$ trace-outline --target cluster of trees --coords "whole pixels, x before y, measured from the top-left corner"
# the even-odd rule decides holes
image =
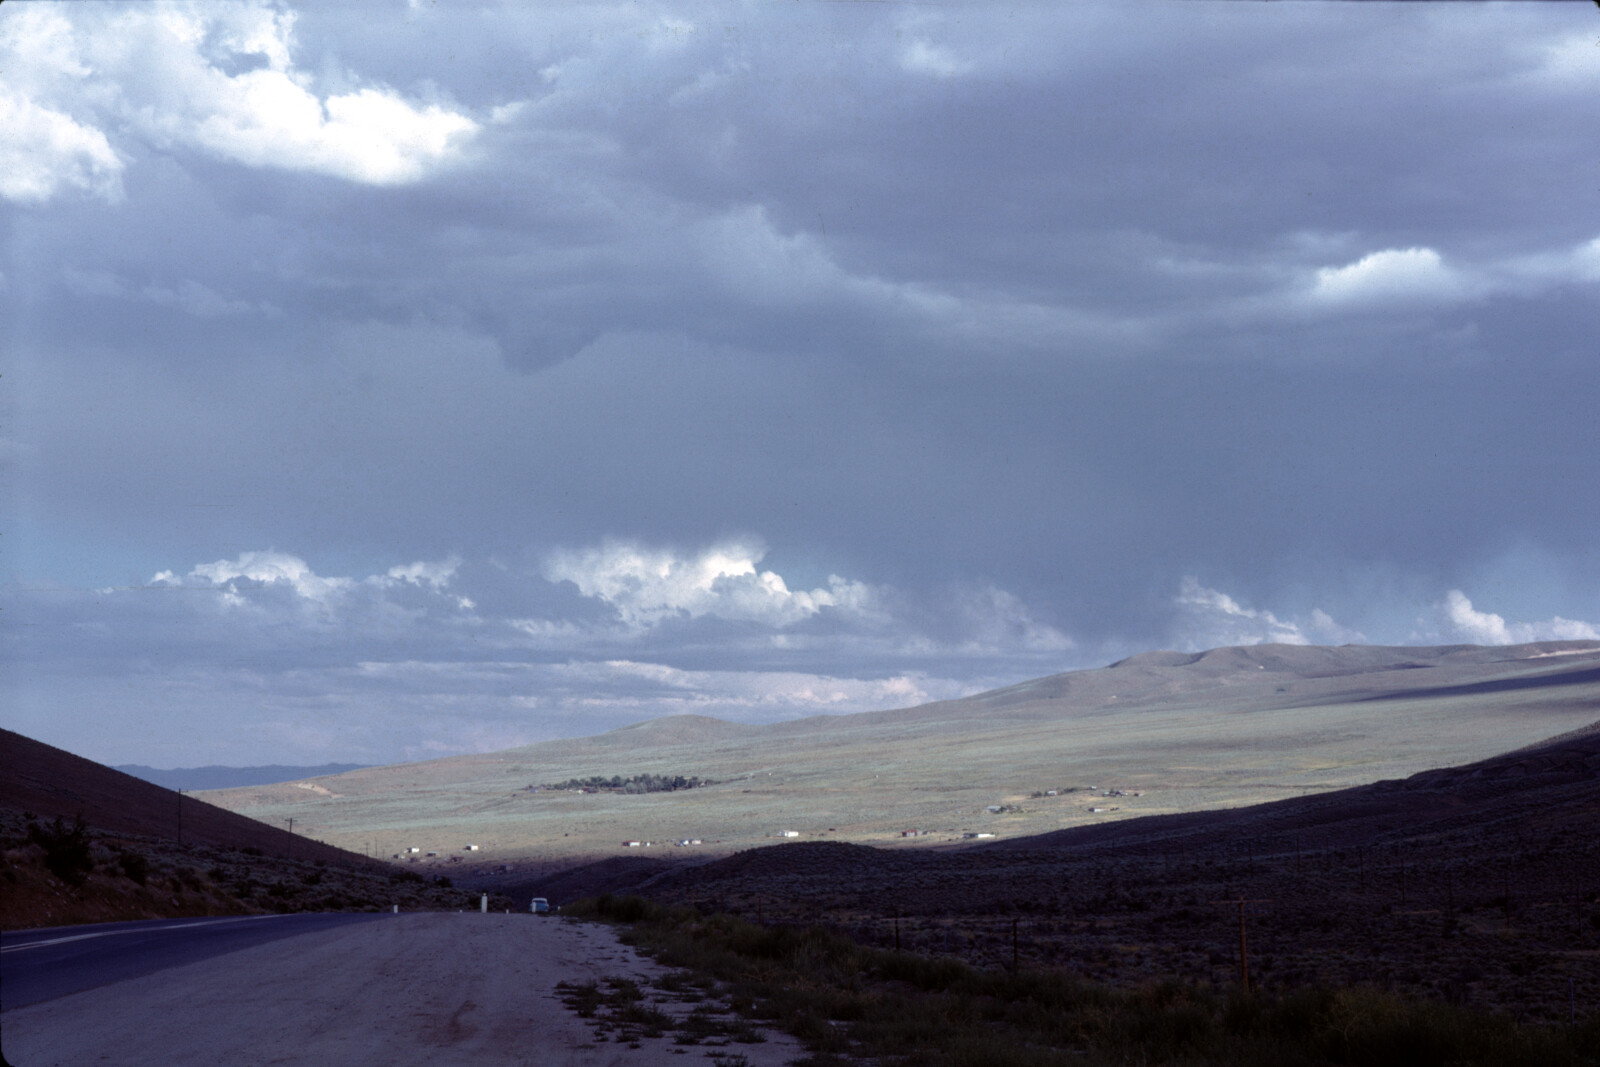
[[[559,783],[546,785],[541,788],[557,790],[607,790],[633,794],[668,792],[711,785],[712,781],[693,776],[689,777],[647,774],[625,777],[617,775],[608,777],[596,775],[581,779],[575,778]]]

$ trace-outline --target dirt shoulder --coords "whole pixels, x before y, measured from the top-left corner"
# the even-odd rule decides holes
[[[753,1067],[785,1065],[803,1053],[787,1035],[768,1034],[766,1042],[727,1048],[676,1045],[671,1036],[638,1039],[636,1047],[596,1039],[595,1027],[563,1006],[555,985],[625,977],[645,985],[667,971],[618,943],[610,927],[528,916],[420,913],[293,938],[5,1013],[3,1051],[8,1062],[43,1067],[110,1062],[127,1065],[367,1065],[393,1067],[448,1065],[581,1065],[643,1067],[712,1063],[737,1052]]]

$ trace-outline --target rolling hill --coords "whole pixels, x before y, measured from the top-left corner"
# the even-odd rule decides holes
[[[217,805],[281,825],[290,817],[317,838],[382,855],[420,848],[422,861],[485,873],[507,864],[537,871],[609,856],[710,857],[785,837],[911,847],[960,841],[969,833],[1003,840],[1148,815],[1214,810],[1337,790],[1483,759],[1586,725],[1600,708],[1600,642],[1552,642],[1508,647],[1249,646],[1196,653],[1154,652],[1098,669],[1065,673],[974,696],[910,708],[752,726],[687,715],[656,720],[591,737],[549,742],[493,753],[374,768],[309,781],[207,793]],[[694,789],[637,795],[538,788],[575,779],[645,775],[696,776],[713,784]],[[665,843],[687,839],[702,843],[674,849]]]

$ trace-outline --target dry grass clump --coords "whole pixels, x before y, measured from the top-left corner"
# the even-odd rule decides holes
[[[555,988],[566,1006],[581,1018],[593,1020],[595,1042],[616,1041],[637,1048],[643,1038],[660,1038],[672,1031],[675,1046],[704,1046],[709,1056],[720,1061],[738,1062],[738,1054],[711,1051],[733,1043],[758,1044],[767,1040],[764,1034],[735,1012],[733,1004],[712,978],[676,970],[658,978],[646,989],[630,978],[614,977],[580,983],[559,982]]]

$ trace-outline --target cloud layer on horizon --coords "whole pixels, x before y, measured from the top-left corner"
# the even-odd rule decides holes
[[[298,556],[271,549],[157,573],[144,585],[88,591],[53,587],[14,592],[13,602],[32,619],[30,630],[12,641],[14,714],[24,721],[102,707],[93,745],[180,762],[194,740],[150,737],[148,715],[206,730],[219,705],[249,708],[227,737],[209,742],[207,759],[248,762],[263,750],[301,761],[330,750],[368,761],[415,759],[591,733],[662,715],[695,713],[750,723],[899,707],[962,696],[1063,669],[1101,665],[1128,649],[1080,649],[1070,637],[1038,623],[1022,599],[993,587],[950,590],[945,598],[918,601],[895,590],[831,576],[828,588],[792,593],[781,575],[759,566],[766,551],[751,537],[690,551],[615,542],[551,552],[538,567],[513,568],[496,561],[415,561],[362,577],[321,575]],[[1297,619],[1246,605],[1190,577],[1173,598],[1166,646],[1192,652],[1225,644],[1365,642],[1318,608]],[[1410,642],[1503,644],[1550,640],[1600,640],[1600,627],[1574,619],[1508,623],[1452,590],[1428,612]]]

